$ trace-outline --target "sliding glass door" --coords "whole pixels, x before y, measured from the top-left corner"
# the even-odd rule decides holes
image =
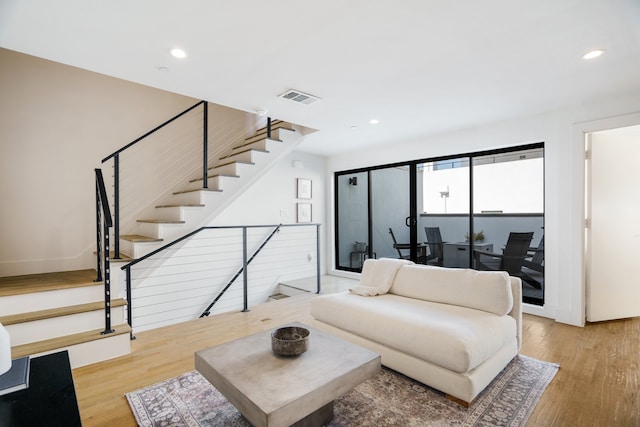
[[[506,270],[510,275],[520,277],[523,283],[523,301],[540,304],[544,301],[544,176],[543,147],[513,151],[493,153],[473,158],[473,230],[477,252],[483,251],[497,255],[477,253],[474,268],[488,270]]]
[[[347,270],[360,271],[363,262],[369,251],[369,236],[370,232],[369,215],[369,196],[368,171],[340,175],[336,176],[335,187],[337,200],[336,219],[337,264],[338,268]]]
[[[523,280],[524,302],[544,304],[544,160],[543,143],[538,143],[514,148],[438,158],[336,173],[336,264],[338,269],[358,272],[368,257],[410,259],[417,263],[456,268],[469,268],[507,271]]]
[[[371,213],[372,247],[376,257],[397,258],[411,259],[411,229],[409,220],[410,216],[410,168],[406,165],[371,170]]]
[[[422,163],[417,166],[422,172],[421,180],[422,184],[422,212],[420,216],[420,228],[429,248],[428,263],[441,266],[463,268],[469,267],[470,258],[468,248],[465,244],[469,230],[470,177],[469,172],[469,157],[463,157]]]

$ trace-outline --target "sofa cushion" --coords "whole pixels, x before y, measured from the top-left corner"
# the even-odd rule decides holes
[[[401,266],[406,265],[413,264],[413,262],[407,260],[383,258],[378,260],[368,259],[364,262],[361,276],[359,284],[350,289],[351,292],[364,296],[372,296],[386,294],[391,287],[395,278],[397,272]]]
[[[396,275],[393,285],[389,292],[396,295],[477,309],[500,315],[507,315],[513,307],[513,297],[508,273],[500,271],[479,271],[468,269],[447,268],[427,266],[409,265],[401,268]]]
[[[349,293],[340,293],[321,296],[314,298],[311,305],[311,314],[318,320],[394,349],[459,373],[464,373],[476,367],[491,357],[506,344],[516,339],[516,320],[509,316],[499,316],[485,311],[409,298],[389,294],[368,298]]]

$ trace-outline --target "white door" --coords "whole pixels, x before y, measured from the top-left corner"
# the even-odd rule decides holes
[[[592,133],[586,144],[590,154],[587,163],[587,219],[588,223],[586,235],[587,248],[586,257],[586,312],[588,321],[599,321],[640,316],[640,232],[640,125],[628,128]]]

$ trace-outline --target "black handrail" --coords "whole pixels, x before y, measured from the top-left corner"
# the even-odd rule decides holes
[[[109,243],[110,233],[109,229],[113,226],[112,216],[110,211],[103,177],[101,169],[95,168],[96,192],[96,199],[97,251],[97,275],[96,282],[104,281],[105,321],[105,328],[102,334],[114,333],[114,331],[111,326],[111,301],[110,278],[110,247]],[[103,269],[102,262],[104,262],[104,271]]]
[[[219,293],[199,317],[201,318],[210,315],[210,311],[215,304],[219,301],[229,288],[241,274],[245,271],[247,267],[265,246],[280,229],[281,225],[277,225],[274,229],[253,254],[250,258],[245,257],[247,253],[246,238],[246,228],[243,228],[243,267],[239,269],[236,273],[223,289]],[[248,307],[246,287],[247,278],[245,274],[244,280],[245,282],[244,303],[243,312],[249,311]]]
[[[101,160],[103,163],[134,145],[157,131],[179,118],[206,102],[207,101],[202,100],[185,110],[166,121],[160,125],[149,131],[143,135],[137,138],[128,144],[117,150],[113,153]]]
[[[236,226],[209,226],[201,227],[149,253],[122,266],[121,270],[125,270],[127,299],[129,303],[127,310],[127,320],[130,327],[133,328],[132,319],[132,309],[131,298],[132,292],[131,267],[205,230],[216,229],[243,229],[243,266],[223,289],[222,294],[227,290],[240,274],[244,274],[245,287],[244,290],[244,307],[243,311],[247,311],[247,266],[282,227],[296,227],[315,226],[317,242],[316,247],[317,269],[317,293],[321,293],[320,268],[320,224],[306,223],[301,224],[254,225]],[[246,251],[246,230],[250,228],[271,228],[275,228],[251,257],[247,260]],[[218,295],[213,302],[200,317],[210,315],[209,311],[222,295]],[[131,331],[131,339],[136,339]]]
[[[208,105],[206,101],[202,100],[149,131],[111,154],[103,159],[102,164],[112,158],[114,159],[114,259],[120,259],[120,190],[119,157],[121,153],[169,124],[203,104],[204,108],[203,129],[203,143],[204,147],[203,152],[203,188],[207,189],[208,185],[207,175],[208,157]]]

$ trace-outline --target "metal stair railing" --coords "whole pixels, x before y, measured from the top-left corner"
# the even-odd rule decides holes
[[[142,257],[128,263],[120,268],[125,272],[127,302],[127,322],[132,329],[131,338],[136,339],[133,335],[132,272],[132,267],[147,260],[149,260],[154,256],[175,248],[179,244],[207,230],[211,230],[238,229],[242,230],[242,266],[232,277],[199,317],[204,317],[209,315],[213,306],[217,303],[242,274],[243,278],[243,312],[248,311],[249,280],[247,267],[269,243],[276,234],[280,232],[282,228],[297,227],[316,227],[315,237],[316,243],[315,247],[316,255],[316,293],[321,293],[320,268],[320,224],[306,224],[253,225],[233,226],[205,226],[191,232],[153,251]],[[273,228],[269,234],[252,254],[248,256],[248,245],[247,229]]]
[[[247,259],[247,248],[246,241],[247,243],[246,228],[243,228],[243,267],[239,269],[229,282],[225,286],[208,306],[200,316],[200,318],[205,317],[210,315],[210,311],[214,305],[218,302],[239,276],[247,270],[247,267],[251,262],[260,252],[276,233],[279,232],[281,225],[277,225],[270,234],[258,248],[251,257]],[[243,275],[244,285],[243,301],[244,305],[243,312],[248,312],[247,290],[248,286],[247,279],[247,275]]]
[[[103,159],[102,164],[113,158],[114,162],[114,185],[113,189],[114,193],[114,259],[120,259],[119,238],[120,234],[120,154],[148,137],[203,104],[204,113],[203,126],[203,188],[207,188],[208,150],[208,145],[207,141],[208,135],[208,103],[204,100],[197,103],[178,114],[117,150]]]
[[[120,158],[120,154],[132,147],[171,123],[195,109],[201,105],[203,106],[202,146],[202,189],[208,189],[208,157],[209,153],[208,148],[208,101],[202,100],[164,122],[102,159],[102,164],[113,158],[114,162],[113,168],[114,170],[113,197],[114,213],[113,217],[114,239],[114,259],[120,259]],[[267,137],[270,138],[272,129],[272,120],[269,116],[267,119]]]
[[[96,194],[96,213],[97,239],[96,243],[97,247],[97,275],[96,282],[104,281],[105,326],[103,334],[113,333],[114,331],[111,326],[111,286],[110,263],[110,246],[109,241],[110,229],[113,225],[112,218],[108,202],[102,173],[101,169],[95,168]]]

